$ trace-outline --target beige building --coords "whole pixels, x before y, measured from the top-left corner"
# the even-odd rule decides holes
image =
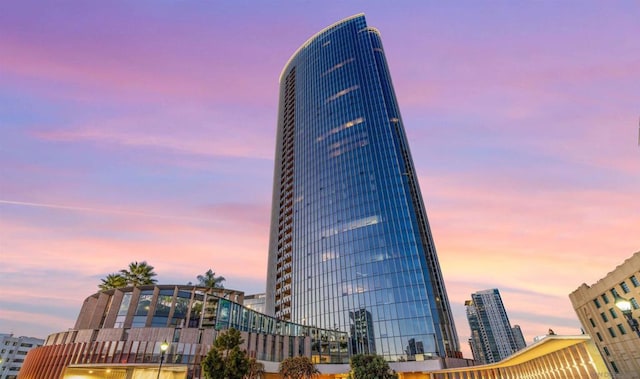
[[[596,283],[591,285],[583,284],[569,295],[571,301],[585,331],[591,335],[614,378],[623,379],[640,378],[640,331],[638,331],[638,323],[640,319],[640,252],[636,252],[632,257],[628,259]],[[631,307],[630,311],[626,315],[614,304],[621,299],[629,300]]]
[[[585,335],[571,336],[547,335],[535,343],[496,363],[471,367],[464,367],[453,369],[447,369],[426,373],[400,376],[400,379],[535,379],[591,379],[610,378],[611,375],[592,341],[590,337]]]

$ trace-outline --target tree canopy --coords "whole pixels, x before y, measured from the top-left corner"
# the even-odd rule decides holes
[[[123,269],[116,273],[108,274],[105,278],[101,279],[101,283],[97,286],[102,290],[108,290],[116,288],[120,288],[130,286],[137,286],[155,284],[156,282],[155,276],[157,275],[154,271],[154,267],[149,265],[146,261],[139,262],[135,261],[130,263],[127,269]]]
[[[262,374],[264,374],[264,365],[258,361],[254,358],[250,358],[249,363],[249,369],[247,373],[244,378],[247,379],[254,379],[261,378]]]
[[[114,273],[112,274],[108,274],[105,278],[101,279],[101,283],[97,286],[102,290],[110,290],[110,289],[126,287],[127,285],[126,279],[118,273]]]
[[[248,377],[251,367],[251,360],[245,351],[240,350],[240,346],[243,342],[239,331],[232,328],[218,335],[211,349],[201,364],[202,369],[205,379],[241,379]]]
[[[319,372],[311,360],[311,359],[305,356],[296,356],[294,357],[289,357],[283,360],[280,364],[279,370],[281,375],[286,379],[309,379],[315,377]]]
[[[129,264],[128,269],[124,269],[120,270],[120,274],[126,279],[128,285],[132,286],[136,286],[147,285],[156,283],[157,280],[152,277],[158,275],[153,271],[155,267],[148,265],[146,261],[138,262],[136,261]]]
[[[220,276],[219,277],[215,276],[215,272],[213,272],[211,268],[203,275],[198,275],[197,278],[199,286],[210,288],[224,288],[222,282],[226,280],[224,277]]]
[[[353,356],[352,357],[350,362],[351,370],[347,379],[397,379],[398,377],[394,371],[390,369],[389,364],[381,356],[373,355],[358,354]]]

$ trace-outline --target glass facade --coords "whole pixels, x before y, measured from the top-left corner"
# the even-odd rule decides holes
[[[95,327],[104,328],[131,328],[168,327],[225,330],[231,328],[241,331],[260,334],[299,337],[311,336],[312,347],[310,353],[318,361],[346,363],[349,356],[347,334],[331,328],[323,330],[314,326],[293,323],[261,313],[225,298],[226,293],[215,293],[205,288],[193,286],[160,286],[155,285],[141,287],[127,287],[95,294],[91,299],[103,296],[107,305],[103,308],[97,305],[97,301],[89,308],[83,309],[86,314],[100,313],[105,315],[113,302],[118,308],[113,322],[108,322],[109,316],[103,316],[98,326],[86,321],[75,325],[79,328]],[[129,311],[132,299],[138,298],[134,313]],[[120,302],[113,300],[116,293],[123,293]]]
[[[226,289],[209,289],[202,287],[187,285],[150,285],[146,286],[121,288],[97,293],[87,298],[75,326],[76,330],[93,330],[91,341],[95,343],[99,329],[122,329],[122,341],[128,340],[128,336],[132,330],[173,328],[172,338],[163,337],[177,343],[183,343],[185,338],[196,344],[201,344],[201,337],[196,338],[194,330],[201,334],[208,330],[222,331],[232,328],[249,334],[249,348],[257,359],[272,361],[280,360],[287,356],[304,355],[309,356],[316,363],[348,363],[350,355],[350,345],[349,334],[332,328],[324,329],[309,325],[296,324],[261,313],[247,307],[240,303],[243,296],[242,292]],[[148,354],[159,354],[158,345],[148,345],[149,341],[132,341],[136,346],[136,360],[143,359],[143,343],[149,350]],[[140,334],[136,331],[133,338],[158,336],[154,333]],[[292,344],[283,343],[285,339]],[[117,333],[108,336],[121,335]]]
[[[457,337],[431,233],[378,31],[367,26],[363,15],[356,15],[330,26],[308,40],[292,57],[283,70],[280,80],[280,99],[268,268],[266,312],[280,319],[349,333],[351,353],[375,353],[391,360],[427,359],[438,356],[460,357]]]

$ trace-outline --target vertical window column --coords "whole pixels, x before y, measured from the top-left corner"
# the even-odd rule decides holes
[[[285,82],[284,115],[282,129],[282,155],[280,173],[280,191],[278,237],[278,245],[276,267],[275,312],[276,317],[283,320],[291,320],[291,288],[293,216],[294,174],[295,157],[294,153],[295,125],[295,67],[287,76]]]

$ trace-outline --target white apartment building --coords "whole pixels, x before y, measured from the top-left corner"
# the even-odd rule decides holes
[[[0,379],[16,379],[19,371],[29,350],[43,345],[44,341],[43,339],[22,336],[14,337],[13,334],[8,334],[2,333],[0,336]]]

